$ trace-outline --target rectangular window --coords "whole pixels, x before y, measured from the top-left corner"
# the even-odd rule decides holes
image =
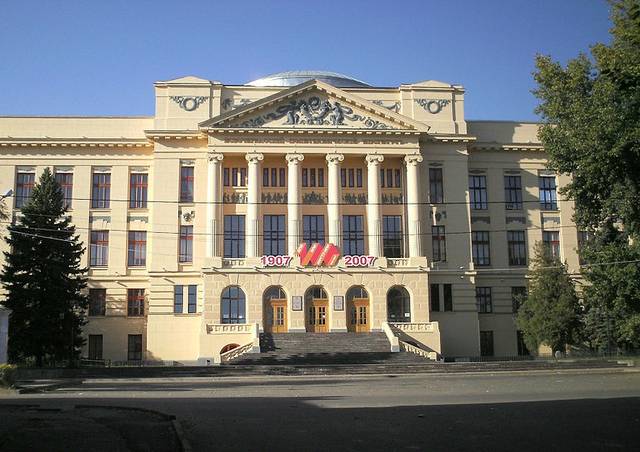
[[[523,286],[519,286],[517,287],[511,287],[511,291],[512,311],[514,314],[518,312],[519,308],[526,298],[527,294],[527,288]]]
[[[584,248],[588,243],[591,238],[590,232],[586,231],[578,231],[578,245],[577,249],[579,260],[579,264],[582,265],[586,264],[586,261],[584,257],[582,252]]]
[[[64,205],[67,209],[71,208],[72,201],[73,187],[73,173],[69,172],[56,172],[55,177],[56,181],[60,184],[63,195]]]
[[[432,226],[432,257],[434,262],[446,261],[446,243],[445,226]]]
[[[385,173],[384,169],[380,169],[380,183],[382,188],[386,187],[385,186]]]
[[[442,168],[429,168],[429,185],[430,189],[429,194],[429,202],[432,204],[440,204],[444,202],[443,185],[443,172]]]
[[[127,296],[128,303],[127,316],[144,316],[145,300],[145,293],[144,289],[127,289]]]
[[[247,169],[245,168],[240,168],[239,175],[240,175],[240,179],[237,185],[241,187],[245,187],[246,185]]]
[[[525,235],[525,231],[507,231],[508,252],[509,260],[509,265],[514,266],[527,266],[527,255]]]
[[[476,287],[476,297],[477,311],[480,313],[492,313],[492,302],[491,287]]]
[[[278,186],[277,175],[278,175],[277,168],[271,168],[271,185],[272,187],[276,187]]]
[[[186,203],[190,203],[194,201],[194,167],[190,166],[181,166],[180,171],[180,202]]]
[[[88,360],[103,360],[103,335],[88,335]]]
[[[106,316],[106,289],[89,289],[89,316]]]
[[[111,174],[102,172],[94,172],[92,178],[92,208],[110,208],[110,188]]]
[[[472,231],[472,251],[473,263],[478,266],[490,266],[490,246],[489,231]]]
[[[431,307],[431,311],[436,312],[440,311],[440,297],[439,284],[430,284],[430,291]]]
[[[316,185],[316,170],[315,168],[311,168],[309,171],[309,186],[311,187],[315,187]]]
[[[481,356],[494,356],[494,348],[493,335],[493,331],[480,331],[480,340]]]
[[[135,335],[128,335],[128,361],[142,361],[142,335],[137,334]]]
[[[197,309],[197,285],[189,285],[188,288],[188,313],[196,313]]]
[[[324,187],[324,169],[322,168],[318,168],[318,187]]]
[[[505,210],[520,210],[523,208],[522,197],[522,191],[521,176],[517,175],[518,176],[504,176],[505,196]]]
[[[245,215],[224,215],[224,258],[245,258]]]
[[[348,169],[348,186],[349,188],[353,188],[355,185],[355,171],[353,168],[349,168],[351,169]]]
[[[387,186],[391,188],[394,186],[393,169],[387,169],[386,172],[386,176]]]
[[[146,266],[146,231],[129,231],[128,236],[128,266]]]
[[[282,255],[286,254],[285,247],[286,234],[285,225],[285,215],[264,215],[263,220],[263,255]]]
[[[401,188],[402,186],[401,170],[399,169],[395,169],[395,183],[397,188]]]
[[[356,184],[358,188],[362,188],[363,186],[363,171],[361,168],[357,168],[359,169],[356,169]]]
[[[105,230],[99,230],[95,231],[91,231],[90,240],[90,267],[104,267],[108,266],[109,242],[109,231]]]
[[[341,186],[342,188],[346,188],[347,184],[347,170],[344,168],[342,168],[341,171]]]
[[[530,353],[528,349],[524,340],[524,335],[522,331],[518,330],[516,332],[517,346],[517,350],[518,356],[528,356]]]
[[[262,182],[264,187],[269,187],[269,169],[267,168],[263,168],[263,180]]]
[[[15,208],[21,208],[27,204],[31,196],[35,182],[35,173],[31,172],[21,172],[19,171],[16,176],[16,189]]]
[[[550,249],[551,255],[555,258],[560,258],[560,242],[559,231],[543,231],[543,243]]]
[[[231,171],[231,184],[233,187],[237,187],[239,185],[238,182],[239,173],[238,168],[232,168]]]
[[[303,241],[310,247],[314,243],[325,244],[325,238],[324,215],[303,215]]]
[[[183,312],[183,286],[181,285],[175,285],[174,288],[174,313],[177,314],[182,314]]]
[[[193,226],[180,226],[179,256],[179,262],[184,263],[188,263],[193,261]]]
[[[279,187],[285,187],[286,185],[286,179],[285,172],[285,168],[280,168],[279,171]]]
[[[223,169],[223,185],[227,187],[230,186],[231,186],[230,177],[230,169],[226,167],[224,168]]]
[[[453,311],[452,285],[450,284],[444,284],[443,293],[444,291],[444,311]]]
[[[556,184],[556,180],[555,176],[539,176],[540,204],[542,210],[557,210],[557,201]]]
[[[303,168],[302,171],[302,185],[303,187],[307,187],[309,186],[308,182],[309,178],[308,175],[308,170],[307,168]]]
[[[130,176],[130,203],[129,207],[133,209],[142,209],[147,208],[148,175],[145,173],[132,173]]]
[[[469,193],[470,197],[471,209],[478,210],[484,210],[488,209],[487,186],[486,180],[486,176],[482,175],[479,176],[475,175],[469,175]]]
[[[391,216],[385,215],[383,218],[383,255],[387,258],[403,258],[403,247],[402,220],[402,216]]]
[[[343,215],[343,255],[364,255],[364,240],[363,217],[362,215]]]

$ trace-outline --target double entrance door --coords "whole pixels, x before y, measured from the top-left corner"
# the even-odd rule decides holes
[[[272,333],[283,333],[287,332],[287,303],[286,299],[272,299],[267,302],[265,328],[265,332]]]
[[[306,327],[306,332],[321,332],[323,333],[328,332],[328,299],[313,299],[307,304]]]
[[[359,298],[355,298],[349,302],[348,311],[347,327],[348,331],[360,333],[361,332],[369,332],[369,300],[365,298],[357,299]]]

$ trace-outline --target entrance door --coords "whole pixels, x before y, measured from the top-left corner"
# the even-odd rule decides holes
[[[308,303],[307,324],[306,328],[307,332],[320,332],[325,333],[329,330],[327,324],[328,318],[328,299],[313,299]]]
[[[369,301],[366,297],[362,299],[354,298],[350,304],[349,308],[348,331],[355,332],[369,332]]]
[[[287,308],[286,299],[269,299],[267,309],[269,310],[265,324],[265,332],[272,333],[283,333],[287,332],[287,319],[286,314]]]

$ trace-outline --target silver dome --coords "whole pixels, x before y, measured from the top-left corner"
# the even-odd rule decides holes
[[[288,87],[295,86],[313,79],[317,79],[336,87],[371,87],[366,83],[356,79],[339,73],[324,71],[289,71],[274,74],[249,82],[245,85],[251,86],[264,87]]]

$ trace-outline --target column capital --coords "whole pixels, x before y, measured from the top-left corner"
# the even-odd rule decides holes
[[[264,159],[264,155],[261,153],[254,152],[250,152],[245,155],[246,160],[251,164],[257,164]]]
[[[304,160],[304,156],[303,154],[295,153],[290,153],[285,155],[286,162],[290,165],[296,165],[303,161]]]
[[[336,165],[343,161],[344,159],[344,155],[342,154],[335,153],[331,153],[326,155],[326,161],[327,161],[329,165]]]
[[[422,155],[418,154],[413,154],[409,155],[406,155],[404,159],[405,163],[409,166],[416,166],[423,161],[423,159]]]
[[[222,161],[224,159],[224,155],[222,153],[214,152],[209,152],[207,155],[209,162],[213,163],[217,163]]]
[[[379,154],[367,154],[365,158],[365,160],[368,166],[376,166],[383,162],[384,160],[384,156]]]

